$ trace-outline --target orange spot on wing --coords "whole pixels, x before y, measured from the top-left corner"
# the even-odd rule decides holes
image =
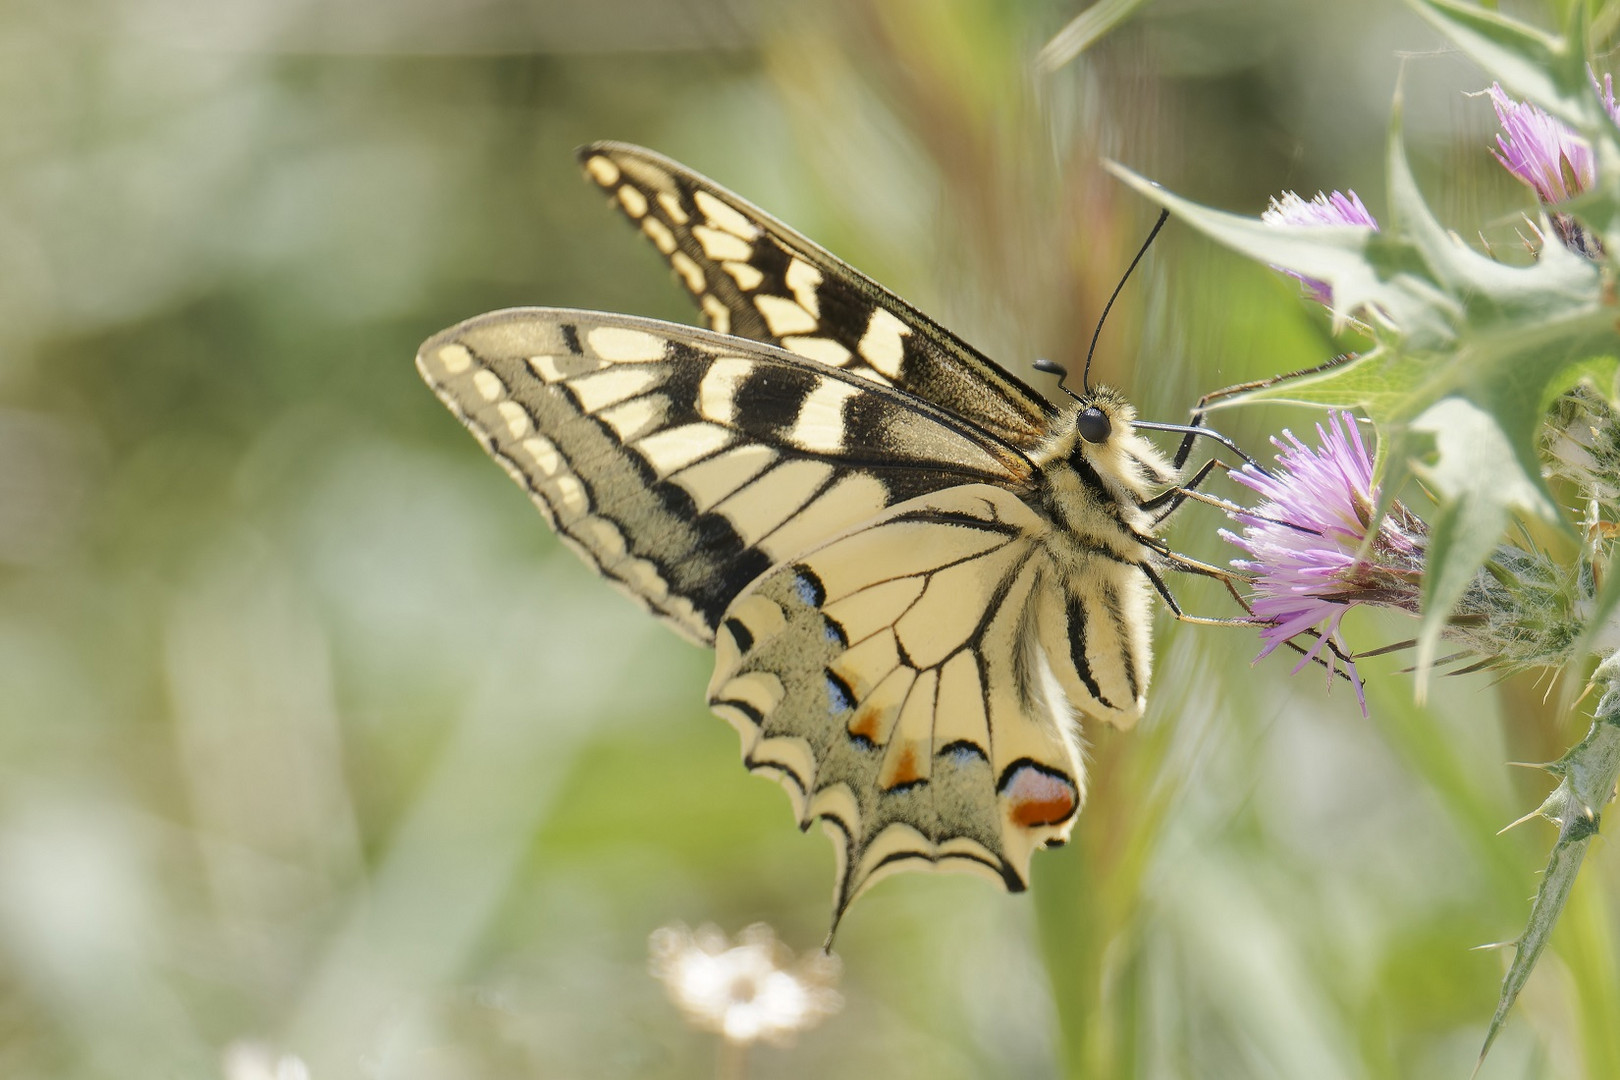
[[[891,789],[916,782],[922,778],[918,765],[914,744],[907,742],[900,748],[892,771],[884,780],[885,789]]]
[[[1011,812],[1014,822],[1026,828],[1059,824],[1075,814],[1076,804],[1072,796],[1064,794],[1038,800],[1033,799],[1015,803],[1011,806]]]
[[[858,712],[847,727],[850,734],[863,738],[874,744],[878,744],[878,738],[882,731],[880,710],[874,709],[863,709]]]
[[[1063,773],[1031,763],[1026,763],[1012,772],[1002,784],[1002,795],[1006,800],[1007,812],[1012,822],[1026,828],[1058,825],[1072,817],[1078,811],[1078,792],[1073,782]]]

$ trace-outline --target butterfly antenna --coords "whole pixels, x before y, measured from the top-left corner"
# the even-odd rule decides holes
[[[1128,267],[1106,305],[1098,321],[1087,355],[1083,375],[1083,390],[1090,392],[1089,373],[1097,342],[1106,319],[1113,305],[1132,273],[1145,255],[1169,217],[1169,210],[1162,210],[1158,218],[1138,252]]]

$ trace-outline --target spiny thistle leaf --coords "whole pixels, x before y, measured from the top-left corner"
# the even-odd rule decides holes
[[[1533,904],[1526,929],[1516,943],[1515,956],[1503,980],[1496,1009],[1478,1058],[1482,1062],[1536,963],[1568,901],[1588,844],[1600,827],[1602,807],[1611,800],[1620,771],[1620,655],[1602,663],[1593,678],[1604,689],[1590,729],[1583,741],[1545,768],[1561,781],[1536,812],[1559,827],[1559,833]]]

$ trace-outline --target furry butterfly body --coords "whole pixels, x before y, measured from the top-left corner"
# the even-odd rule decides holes
[[[781,781],[803,828],[820,818],[838,850],[835,919],[865,888],[894,870],[932,867],[974,870],[1016,891],[1025,887],[1031,851],[1066,839],[1085,796],[1078,714],[1126,727],[1143,713],[1151,666],[1149,591],[1161,587],[1154,492],[1176,480],[1176,470],[1133,428],[1134,410],[1117,392],[1097,387],[1058,407],[872,280],[716,184],[642,148],[603,142],[580,151],[585,170],[664,255],[709,322],[709,331],[620,315],[550,308],[511,309],[477,317],[430,338],[417,357],[422,376],[586,562],[687,638],[717,650],[708,704],[739,731],[746,766]]]

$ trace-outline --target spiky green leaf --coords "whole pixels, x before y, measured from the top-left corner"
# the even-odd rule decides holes
[[[1589,842],[1600,828],[1602,808],[1611,800],[1620,771],[1620,656],[1601,664],[1594,678],[1604,690],[1586,738],[1557,761],[1545,767],[1561,780],[1537,812],[1560,830],[1533,904],[1526,928],[1516,943],[1515,954],[1501,986],[1499,1000],[1479,1056],[1483,1061],[1566,907]]]

